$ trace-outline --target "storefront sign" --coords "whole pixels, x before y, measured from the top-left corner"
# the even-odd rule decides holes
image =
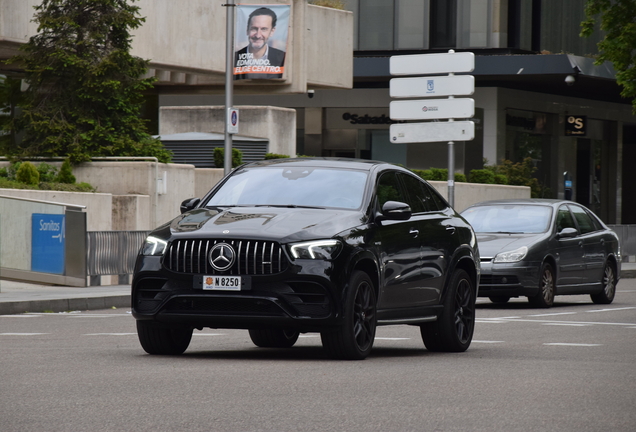
[[[577,116],[571,115],[566,117],[565,128],[565,136],[575,136],[582,137],[586,136],[587,120],[587,116]]]
[[[400,123],[400,121],[392,120],[389,115],[389,110],[382,108],[356,108],[334,108],[325,110],[326,129],[387,129],[391,124]]]

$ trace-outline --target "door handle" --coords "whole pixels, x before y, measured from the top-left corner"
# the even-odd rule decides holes
[[[419,230],[412,228],[411,228],[409,232],[409,234],[413,236],[414,238],[418,237],[419,233]]]
[[[456,229],[456,227],[452,226],[447,226],[446,229],[448,231],[450,231],[451,235],[455,233]]]

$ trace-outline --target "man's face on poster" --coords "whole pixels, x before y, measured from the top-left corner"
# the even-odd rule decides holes
[[[272,17],[265,15],[255,15],[250,21],[247,31],[248,39],[249,37],[250,51],[253,52],[258,51],[265,47],[270,37],[274,34],[275,30],[272,26]]]

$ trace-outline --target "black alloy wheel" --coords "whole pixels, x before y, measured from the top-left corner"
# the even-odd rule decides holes
[[[616,290],[616,281],[615,272],[613,267],[610,263],[606,263],[604,269],[602,280],[602,291],[596,294],[592,294],[591,297],[592,301],[596,304],[609,304],[613,302],[615,296]]]
[[[535,307],[548,308],[553,306],[556,292],[555,285],[556,284],[554,272],[552,267],[549,263],[545,262],[542,264],[539,283],[539,291],[534,297],[528,297],[530,304]]]
[[[249,329],[249,337],[256,346],[264,348],[291,348],[296,342],[299,336],[299,332],[291,329]]]
[[[421,336],[426,347],[429,351],[440,352],[462,352],[467,350],[472,341],[475,323],[475,307],[476,295],[473,283],[467,272],[462,269],[457,269],[454,273],[448,288],[449,292],[444,302],[443,314],[437,321],[420,325]]]
[[[376,313],[376,296],[374,287],[368,275],[361,271],[354,271],[350,279],[345,307],[343,314],[343,324],[339,329],[320,332],[322,343],[329,356],[335,359],[360,360],[365,359],[371,351],[375,336],[377,318]]]
[[[169,327],[152,321],[136,320],[138,337],[143,349],[149,354],[158,355],[180,355],[186,350],[190,343],[192,337],[193,329],[184,327]]]

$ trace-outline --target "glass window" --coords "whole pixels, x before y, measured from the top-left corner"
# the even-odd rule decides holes
[[[359,50],[393,50],[394,16],[394,0],[360,0],[359,15]]]
[[[207,202],[206,206],[210,207],[239,206],[289,206],[334,207],[352,209],[361,207],[368,174],[363,171],[331,169],[322,169],[311,167],[263,167],[261,168],[244,168],[233,174]]]
[[[430,194],[426,193],[422,182],[413,176],[405,174],[399,174],[403,181],[408,195],[407,201],[413,213],[420,213],[429,211],[429,204],[431,200]]]
[[[558,212],[556,226],[557,224],[557,232],[561,232],[565,228],[576,228],[574,221],[570,212],[566,206],[560,206]]]
[[[383,173],[379,180],[376,193],[378,198],[378,204],[380,209],[388,201],[406,202],[407,201],[401,191],[397,177],[395,172]]]
[[[476,232],[503,233],[540,233],[547,232],[550,225],[552,213],[552,207],[531,205],[512,205],[487,205],[472,207],[464,211],[462,215],[473,227]]]
[[[421,0],[396,0],[396,4],[397,8],[396,13],[397,17],[396,22],[396,36],[395,49],[421,49],[428,48],[426,39],[428,35],[428,23],[426,19],[426,13],[425,2]]]
[[[425,187],[429,194],[431,199],[429,207],[432,211],[439,211],[447,209],[449,205],[444,198],[440,195],[438,191],[428,184],[424,184]]]
[[[457,18],[457,0],[430,0],[430,48],[456,48]]]
[[[588,214],[583,208],[577,206],[571,205],[573,206],[569,206],[573,213],[581,233],[584,234],[595,231],[596,228],[592,220]]]

